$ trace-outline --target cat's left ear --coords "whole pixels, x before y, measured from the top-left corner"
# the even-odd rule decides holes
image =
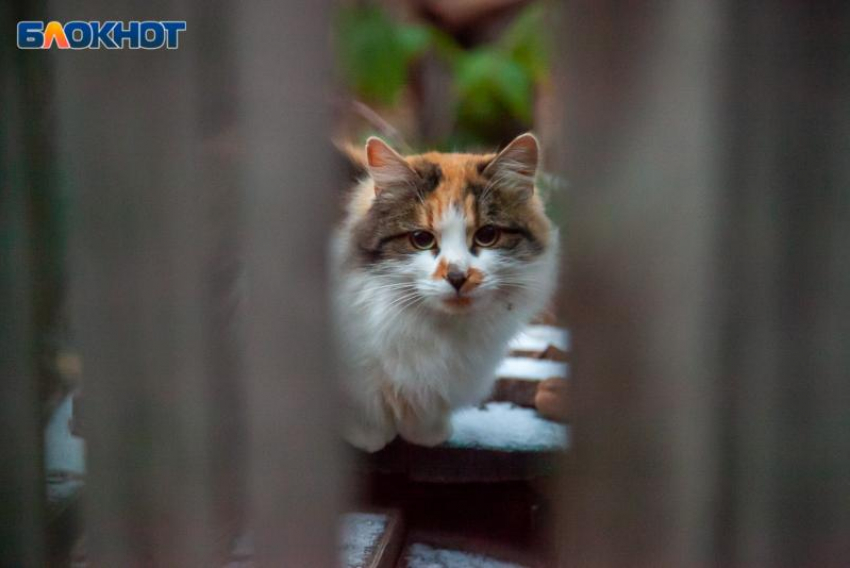
[[[529,132],[517,137],[494,158],[485,168],[482,172],[484,176],[494,180],[499,187],[505,187],[519,190],[530,195],[534,190],[534,181],[537,169],[539,156],[539,145],[535,136]]]

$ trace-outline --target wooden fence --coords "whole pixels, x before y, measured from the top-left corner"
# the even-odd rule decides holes
[[[336,437],[335,370],[327,336],[325,249],[341,184],[329,146],[329,5],[305,0],[267,4],[183,1],[147,3],[139,17],[189,21],[179,51],[18,53],[3,34],[0,181],[0,452],[0,565],[15,567],[52,565],[56,542],[43,494],[42,413],[35,337],[43,223],[34,214],[33,191],[56,188],[72,202],[68,267],[71,331],[83,361],[83,428],[87,443],[87,476],[83,512],[89,566],[220,566],[236,527],[251,527],[258,566],[332,566],[336,561],[336,520],[346,492]],[[561,526],[563,566],[844,566],[850,562],[850,69],[847,8],[839,4],[705,2],[678,0],[655,6],[583,1],[566,4],[558,35],[558,79],[566,110],[563,146],[552,149],[571,183],[565,195],[566,320],[572,329],[573,442],[562,478]],[[83,6],[51,5],[50,18],[89,20],[130,19],[130,3],[95,0]],[[45,15],[22,1],[0,7],[4,29]]]
[[[566,566],[843,566],[850,562],[850,219],[850,69],[847,4],[681,1],[666,3],[569,2],[564,12],[562,43],[566,129],[563,167],[571,181],[566,232],[569,321],[573,343],[574,435],[564,503]]]

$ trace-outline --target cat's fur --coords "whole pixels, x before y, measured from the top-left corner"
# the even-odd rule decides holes
[[[444,442],[451,434],[450,411],[460,406],[479,403],[492,389],[495,371],[506,351],[508,341],[547,303],[553,287],[557,262],[557,233],[546,216],[534,180],[539,153],[536,138],[528,134],[518,137],[498,155],[428,153],[404,158],[375,137],[367,142],[364,162],[368,176],[354,190],[344,223],[334,237],[332,255],[334,314],[343,368],[346,408],[344,437],[353,445],[370,452],[379,450],[398,435],[412,443],[430,446]],[[501,228],[499,239],[490,247],[476,245],[475,232],[486,224]],[[435,247],[430,250],[418,250],[409,236],[419,229],[435,235]]]

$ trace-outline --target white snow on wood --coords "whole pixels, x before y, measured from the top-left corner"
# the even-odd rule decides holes
[[[550,345],[564,351],[569,351],[570,345],[569,333],[565,329],[553,326],[545,325],[528,325],[510,341],[509,348],[513,350],[542,352]]]
[[[532,380],[537,381],[555,377],[565,378],[568,376],[569,368],[567,363],[562,362],[524,357],[507,357],[500,365],[495,373],[498,378],[508,378]]]
[[[406,556],[407,568],[524,568],[516,564],[496,560],[482,555],[454,550],[436,548],[420,543],[415,543],[409,547]]]
[[[348,568],[365,568],[387,527],[388,519],[386,515],[369,513],[350,513],[344,515],[341,524],[342,541],[341,545],[342,565]]]
[[[62,471],[80,474],[85,473],[84,452],[84,440],[72,435],[70,429],[70,422],[73,410],[73,395],[69,394],[57,407],[47,424],[45,431],[45,466],[48,471]]]
[[[452,415],[453,434],[447,444],[449,446],[508,451],[552,451],[566,449],[568,442],[568,432],[566,426],[545,419],[539,416],[535,410],[516,406],[511,403],[501,402],[491,402],[482,407],[472,407],[459,409]]]

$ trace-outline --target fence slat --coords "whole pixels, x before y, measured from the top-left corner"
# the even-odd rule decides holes
[[[330,91],[328,40],[330,25],[328,2],[298,1],[272,5],[243,4],[239,26],[239,64],[241,72],[242,133],[246,140],[246,239],[245,244],[248,293],[246,328],[247,350],[246,362],[251,449],[253,522],[258,559],[261,566],[330,566],[336,564],[336,503],[339,468],[336,458],[336,415],[333,360],[327,323],[325,253],[342,186],[334,174],[334,157],[329,152],[329,116],[324,99]]]
[[[850,561],[850,466],[848,294],[850,290],[850,212],[847,153],[850,136],[850,65],[847,36],[837,31],[848,18],[847,8],[828,3],[815,8],[797,3],[707,3],[683,0],[661,4],[625,6],[610,2],[572,2],[565,11],[562,39],[567,117],[563,166],[571,181],[567,220],[569,292],[567,318],[573,330],[573,447],[563,507],[567,542],[564,566],[841,566]]]
[[[33,256],[31,219],[28,209],[29,192],[31,188],[26,151],[27,108],[22,57],[5,46],[0,51],[0,107],[3,111],[0,145],[0,457],[0,565],[26,568],[43,566],[45,561],[45,481],[43,469],[42,405],[35,368],[36,348],[33,307]],[[0,10],[0,21],[10,26],[11,6],[4,5]]]
[[[229,291],[219,283],[221,241],[233,231],[217,227],[217,213],[232,198],[218,186],[212,191],[202,182],[216,125],[202,109],[214,103],[195,64],[213,43],[198,25],[196,36],[186,31],[177,50],[111,52],[107,50],[63,53],[58,63],[62,144],[67,175],[76,200],[72,248],[74,313],[83,364],[84,433],[88,446],[86,549],[92,566],[155,566],[208,567],[224,563],[219,550],[228,544],[217,521],[215,490],[216,427],[222,408],[216,408],[213,377],[220,358],[220,323],[212,308],[224,304]],[[137,19],[121,3],[94,2],[64,19]],[[190,20],[202,11],[202,2],[186,2],[171,6],[155,16]],[[213,20],[227,16],[212,6],[203,15]]]

